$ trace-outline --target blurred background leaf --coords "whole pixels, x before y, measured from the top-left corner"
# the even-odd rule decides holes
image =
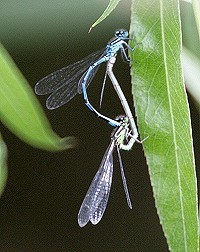
[[[183,68],[185,81],[187,88],[187,89],[196,101],[198,106],[200,106],[199,102],[200,100],[200,60],[198,57],[185,47],[183,47],[182,54],[182,58]]]
[[[199,38],[200,41],[200,2],[198,0],[194,0],[190,2],[192,4],[194,16],[196,22],[194,23],[197,25],[195,25],[197,29]]]
[[[200,108],[200,97],[197,97],[199,90],[200,86],[200,82],[195,73],[200,72],[199,64],[198,63],[198,59],[200,59],[200,44],[199,33],[198,31],[200,26],[199,21],[200,12],[198,15],[197,13],[199,8],[194,7],[196,6],[200,6],[198,1],[192,1],[192,3],[183,1],[181,1],[180,9],[181,11],[181,17],[182,35],[182,39],[184,47],[183,52],[182,58],[183,66],[185,81],[186,86],[188,90],[194,98],[196,100],[196,104],[198,109]],[[193,63],[191,64],[190,65],[192,59]],[[194,17],[194,11],[195,9],[195,15]],[[195,16],[198,17],[195,19]],[[189,59],[190,63],[188,61]]]
[[[49,150],[60,150],[65,148],[69,148],[73,146],[73,138],[66,138],[64,141],[55,134],[52,130],[40,106],[33,93],[33,91],[11,58],[1,44],[0,46],[0,113],[0,118],[3,123],[14,133],[20,138],[29,144],[34,146],[38,148]]]
[[[110,0],[110,1],[107,7],[100,17],[96,20],[90,28],[89,32],[90,32],[92,28],[93,28],[100,23],[108,16],[109,16],[110,13],[115,9],[118,4],[120,0]]]

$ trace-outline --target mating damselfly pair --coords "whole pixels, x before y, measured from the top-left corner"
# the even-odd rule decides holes
[[[128,206],[132,208],[131,202],[124,173],[122,162],[119,149],[130,150],[138,137],[138,133],[130,108],[118,82],[113,72],[113,66],[116,60],[117,53],[120,51],[123,60],[130,61],[126,53],[126,49],[133,50],[127,43],[130,39],[128,36],[128,31],[121,29],[115,32],[115,37],[109,42],[105,48],[93,53],[81,60],[75,63],[54,72],[45,77],[38,82],[35,87],[35,92],[40,95],[44,95],[49,94],[46,104],[48,109],[55,109],[67,103],[78,93],[83,95],[86,106],[98,117],[102,119],[115,128],[111,135],[111,141],[104,155],[100,166],[90,186],[79,211],[78,218],[78,222],[81,227],[85,226],[90,220],[93,224],[97,224],[101,219],[106,208],[112,182],[113,168],[113,152],[116,146],[119,159],[123,184],[127,200]],[[103,86],[105,85],[107,75],[108,75],[118,95],[125,112],[126,116],[119,116],[114,119],[112,119],[102,114],[92,106],[89,100],[87,92],[87,88],[94,77],[100,65],[105,62],[107,65],[106,71],[104,79]]]

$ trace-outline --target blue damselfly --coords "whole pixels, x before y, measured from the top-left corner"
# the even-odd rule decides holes
[[[36,83],[35,90],[36,94],[43,95],[50,94],[46,102],[47,109],[55,109],[65,104],[69,101],[78,93],[83,93],[85,103],[89,109],[93,112],[100,118],[104,120],[114,127],[120,126],[119,122],[101,114],[93,107],[88,98],[87,92],[86,90],[89,85],[94,77],[100,65],[105,62],[107,62],[114,56],[115,58],[119,50],[121,52],[122,58],[127,61],[129,60],[125,51],[126,49],[135,50],[126,43],[131,38],[128,38],[128,31],[121,29],[115,32],[115,37],[108,43],[106,47],[98,51],[93,53],[81,60],[75,63],[54,72],[48,75]]]

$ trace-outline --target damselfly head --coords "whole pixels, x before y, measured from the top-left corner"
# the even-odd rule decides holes
[[[126,123],[128,122],[128,117],[124,115],[119,115],[115,117],[115,120],[119,122]]]
[[[118,138],[118,137],[121,133],[120,134],[121,130],[123,130],[125,124],[128,124],[128,117],[124,115],[119,115],[115,117],[115,120],[120,123],[120,126],[114,128],[114,129],[111,134],[111,139],[114,138],[114,139]]]
[[[120,30],[116,30],[115,35],[115,37],[124,39],[125,38],[129,37],[127,36],[129,35],[127,30],[123,29],[118,29]]]

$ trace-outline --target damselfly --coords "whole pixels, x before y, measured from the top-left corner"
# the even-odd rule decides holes
[[[128,206],[132,209],[132,206],[129,194],[120,153],[120,149],[124,149],[126,150],[131,149],[134,142],[130,140],[134,137],[131,134],[132,130],[129,127],[128,118],[125,116],[119,116],[115,119],[120,122],[120,126],[114,129],[111,135],[111,140],[109,145],[104,155],[99,168],[89,188],[81,206],[78,215],[78,223],[80,227],[84,227],[90,220],[93,225],[98,223],[101,219],[105,211],[107,204],[110,192],[112,182],[113,170],[113,153],[116,146],[120,165],[122,180],[127,201]],[[131,145],[128,143],[131,141]]]
[[[75,63],[54,72],[45,77],[36,83],[35,90],[36,94],[41,95],[50,94],[46,102],[47,109],[55,109],[63,105],[69,101],[78,93],[83,93],[85,103],[89,109],[93,112],[99,117],[107,122],[111,125],[115,127],[120,126],[119,122],[101,114],[93,107],[88,98],[87,92],[86,90],[89,85],[94,77],[100,65],[105,62],[108,62],[111,57],[116,56],[119,50],[121,52],[122,58],[128,61],[129,60],[125,51],[126,49],[135,50],[129,46],[126,41],[131,40],[128,37],[128,31],[122,29],[115,31],[115,37],[108,43],[106,47],[98,51],[93,53],[81,60]]]
[[[130,143],[126,145],[126,149],[129,149],[129,144],[132,148],[133,143],[136,141],[141,143],[142,142],[137,139],[138,137],[138,133],[136,125],[131,111],[125,96],[113,72],[113,67],[116,61],[116,55],[114,55],[114,56],[110,58],[107,64],[106,73],[105,77],[107,75],[108,75],[118,96],[120,100],[125,113],[128,119],[129,124],[132,131],[133,136],[129,142]],[[125,149],[125,146],[124,147]]]

